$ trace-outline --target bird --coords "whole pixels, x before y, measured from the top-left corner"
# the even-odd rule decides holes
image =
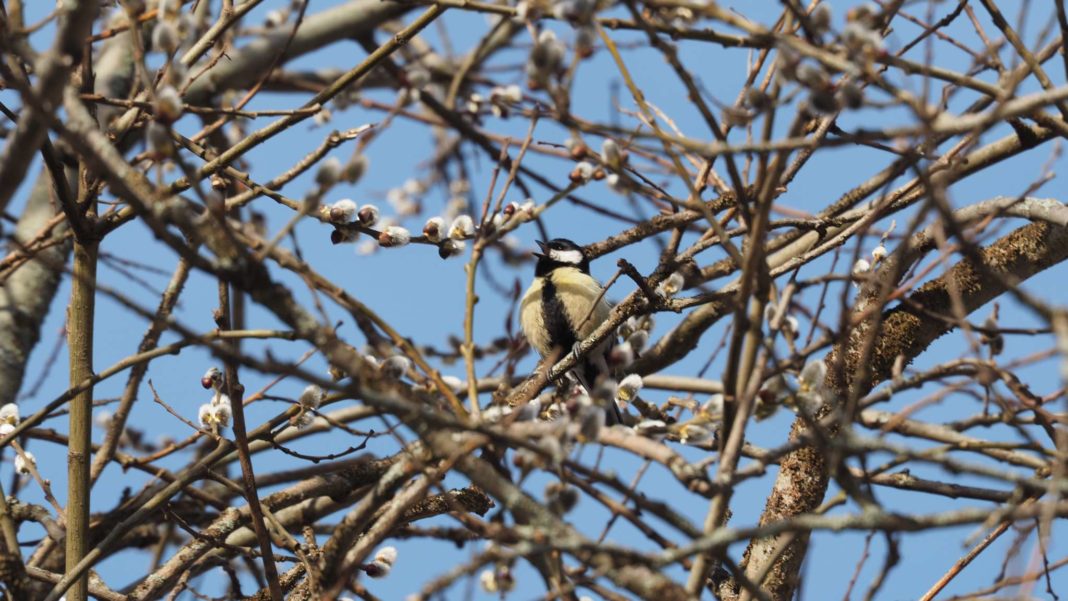
[[[604,297],[602,284],[590,274],[590,258],[583,248],[569,239],[557,238],[547,242],[537,241],[541,253],[534,253],[537,259],[533,281],[525,292],[520,305],[520,325],[529,343],[543,358],[552,357],[558,359],[575,348],[576,344],[591,334],[608,318],[611,307]],[[610,339],[596,348],[592,349],[569,374],[593,396],[596,385],[609,373],[606,357]],[[610,401],[611,411],[607,411],[608,422],[621,423],[619,410],[614,401]]]

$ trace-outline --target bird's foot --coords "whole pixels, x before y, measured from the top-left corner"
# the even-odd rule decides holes
[[[571,357],[577,362],[581,359],[581,341],[575,343],[572,348],[570,352]]]

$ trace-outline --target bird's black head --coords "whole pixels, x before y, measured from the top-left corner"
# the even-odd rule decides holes
[[[536,241],[542,252],[533,254],[539,258],[536,267],[536,276],[543,276],[555,269],[561,267],[572,267],[578,269],[584,273],[589,273],[589,259],[582,247],[570,240],[561,238],[557,238],[547,242]]]

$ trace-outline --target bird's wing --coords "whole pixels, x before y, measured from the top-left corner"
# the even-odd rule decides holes
[[[532,347],[543,357],[552,351],[548,330],[544,327],[542,303],[542,282],[539,277],[531,285],[523,296],[520,307],[520,325]]]

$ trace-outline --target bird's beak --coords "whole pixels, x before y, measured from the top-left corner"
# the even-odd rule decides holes
[[[533,253],[534,256],[539,257],[545,257],[549,250],[546,243],[540,240],[535,240],[536,244],[537,244],[541,251],[542,252],[537,252]]]

